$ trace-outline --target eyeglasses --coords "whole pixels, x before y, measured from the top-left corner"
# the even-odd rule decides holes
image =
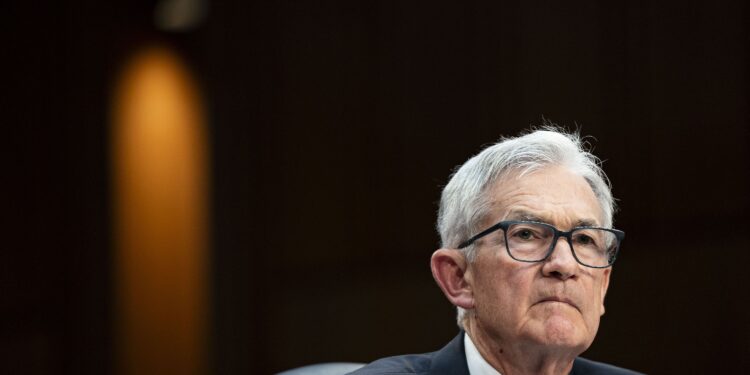
[[[551,225],[545,223],[529,221],[502,221],[477,234],[459,245],[458,249],[462,249],[472,244],[476,241],[500,229],[503,229],[506,249],[510,257],[520,262],[541,262],[547,259],[552,253],[560,237],[565,237],[577,262],[585,266],[595,268],[606,268],[612,265],[615,261],[619,246],[625,235],[621,230],[586,226],[573,228],[569,231],[561,231]]]

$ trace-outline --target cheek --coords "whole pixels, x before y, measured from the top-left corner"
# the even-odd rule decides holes
[[[604,280],[600,277],[593,281],[591,286],[586,295],[591,297],[587,299],[588,303],[586,309],[585,318],[589,327],[595,332],[599,324],[601,316],[604,312],[603,302],[605,290],[603,288],[603,284]]]
[[[516,272],[500,265],[496,267],[486,267],[480,270],[483,276],[477,279],[478,282],[475,289],[476,303],[478,310],[484,310],[486,314],[507,316],[520,314],[528,299],[531,282],[529,281],[529,277],[522,272]]]
[[[604,273],[603,275],[599,275],[595,280],[592,292],[593,297],[592,302],[596,306],[592,306],[597,315],[600,316],[604,314],[604,300],[607,290],[609,273]]]

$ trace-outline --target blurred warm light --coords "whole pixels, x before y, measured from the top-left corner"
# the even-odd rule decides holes
[[[126,66],[115,90],[113,109],[112,147],[116,288],[116,367],[119,374],[197,374],[206,373],[208,293],[207,219],[208,215],[207,196],[208,181],[207,144],[203,110],[198,91],[187,70],[178,57],[165,48],[151,47],[140,52]]]

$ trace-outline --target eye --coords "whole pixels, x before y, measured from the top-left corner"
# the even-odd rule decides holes
[[[530,240],[534,238],[535,237],[534,232],[529,229],[521,229],[514,235],[517,237],[524,240]]]
[[[576,237],[576,242],[581,244],[584,245],[588,245],[594,243],[594,239],[589,236],[584,234],[581,234]]]
[[[593,229],[588,229],[576,232],[573,239],[576,244],[581,246],[594,247],[598,247],[602,239],[603,233],[601,233],[597,230]]]
[[[532,224],[526,223],[528,224],[521,224],[517,225],[512,228],[510,233],[513,238],[523,241],[534,241],[546,237],[546,233],[544,227]]]

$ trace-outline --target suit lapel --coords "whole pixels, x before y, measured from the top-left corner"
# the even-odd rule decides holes
[[[431,367],[428,374],[436,375],[441,374],[464,375],[469,375],[468,367],[465,354],[464,343],[464,332],[460,331],[456,337],[444,347],[438,351],[434,353]]]

